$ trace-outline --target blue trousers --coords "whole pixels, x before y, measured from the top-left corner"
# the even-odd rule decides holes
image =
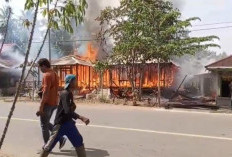
[[[66,135],[71,143],[72,143],[73,147],[79,147],[83,146],[83,139],[78,130],[76,126],[74,121],[68,121],[61,125],[59,124],[54,126],[50,137],[47,143],[44,148],[44,150],[48,151],[48,152],[52,151],[52,150],[55,146],[58,141],[65,135]]]

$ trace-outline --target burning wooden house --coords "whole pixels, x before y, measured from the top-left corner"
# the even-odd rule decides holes
[[[76,55],[72,55],[64,57],[63,57],[57,60],[52,61],[52,64],[53,68],[57,73],[60,79],[59,80],[59,85],[62,86],[64,85],[64,80],[66,75],[69,74],[74,74],[78,76],[77,79],[77,87],[82,90],[84,91],[86,90],[90,90],[96,87],[97,86],[96,81],[98,81],[93,78],[96,78],[96,73],[95,73],[93,68],[92,63],[85,60],[81,57]]]
[[[142,84],[142,88],[156,88],[158,85],[158,63],[149,63],[143,64],[137,63],[135,66],[135,71],[136,75],[135,77],[136,87],[139,87],[140,81]],[[109,83],[107,87],[120,88],[129,88],[131,87],[130,82],[128,77],[128,73],[132,70],[124,65],[113,65],[109,67],[111,68],[104,74],[105,81],[106,79],[108,84]],[[178,70],[178,68],[174,63],[170,62],[163,62],[165,63],[160,63],[160,86],[163,87],[171,87],[174,83],[175,76]],[[141,66],[143,66],[143,68],[141,71]]]
[[[94,69],[94,63],[97,59],[98,49],[94,48],[94,47],[90,42],[86,46],[86,51],[83,56],[77,55],[72,55],[66,56],[56,60],[52,61],[52,65],[54,69],[58,74],[60,79],[59,85],[63,87],[64,83],[65,75],[69,74],[73,74],[77,75],[77,87],[81,93],[86,93],[94,89],[97,89],[100,85],[100,77],[98,73]],[[104,72],[102,81],[104,89],[121,88],[131,88],[130,82],[128,78],[128,73],[132,70],[124,65],[113,64],[109,66],[109,69]],[[137,63],[135,67],[136,78],[135,76],[136,87],[139,87],[140,81],[142,84],[142,88],[148,88],[153,89],[158,86],[158,65],[155,61],[150,63],[143,64]],[[178,66],[171,62],[164,62],[160,64],[160,72],[161,76],[160,83],[161,87],[169,87],[173,85],[175,80],[175,76],[178,70]],[[143,70],[141,72],[141,66],[143,66]],[[75,51],[74,54],[78,54]]]
[[[54,69],[58,74],[60,78],[60,83],[59,81],[60,86],[64,86],[64,81],[65,75],[69,74],[73,74],[77,75],[77,86],[81,92],[86,92],[90,91],[99,87],[100,78],[98,73],[94,69],[93,64],[88,57],[83,57],[76,55],[71,55],[52,61],[52,65]],[[130,82],[128,78],[128,74],[131,69],[127,68],[122,65],[110,65],[109,69],[104,72],[103,77],[103,88],[131,88]],[[139,87],[139,83],[141,78],[140,75],[142,75],[142,88],[148,88],[153,89],[158,86],[158,63],[151,63],[143,64],[144,68],[141,73],[140,67],[143,66],[138,63],[135,68],[136,74],[135,81],[136,83],[136,87]],[[160,72],[161,76],[160,83],[161,87],[170,87],[174,84],[175,78],[178,68],[174,63],[170,62],[165,62],[160,64]]]
[[[212,81],[208,82],[208,85],[213,87],[213,90],[212,90],[216,95],[216,97],[217,105],[231,107],[231,100],[230,102],[231,97],[231,93],[229,85],[232,81],[232,56],[229,56],[229,57],[222,59],[211,64],[206,66],[205,68],[210,71],[210,76],[211,76],[210,80]]]

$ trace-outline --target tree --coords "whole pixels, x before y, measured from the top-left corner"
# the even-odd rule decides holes
[[[74,1],[70,0],[64,2],[65,4],[59,9],[54,8],[53,10],[49,10],[45,9],[43,11],[43,15],[49,14],[50,16],[48,26],[48,28],[52,27],[56,29],[59,29],[59,24],[64,27],[67,31],[72,32],[73,32],[73,29],[70,22],[70,18],[76,19],[75,20],[77,25],[82,20],[85,13],[85,9],[87,6],[87,4],[85,0],[79,0],[79,5],[74,5]],[[19,84],[17,88],[13,103],[9,114],[7,120],[1,139],[0,144],[0,150],[2,146],[10,123],[11,118],[13,114],[18,97],[22,87],[22,83],[24,78],[26,67],[28,63],[28,59],[30,52],[30,50],[34,33],[35,26],[39,7],[43,8],[43,6],[47,6],[48,1],[44,0],[36,0],[36,3],[32,0],[26,0],[25,6],[25,10],[35,9],[34,10],[34,17],[32,23],[28,22],[25,23],[26,26],[31,26],[31,31],[29,39],[27,48],[24,62],[20,79]],[[50,3],[53,1],[51,0],[48,2]],[[46,32],[45,36],[45,38],[47,34]],[[57,5],[58,0],[56,2]]]
[[[104,73],[109,67],[108,63],[103,61],[97,61],[94,65],[94,69],[98,74],[100,78],[100,85],[101,97],[103,100],[103,79]]]
[[[65,33],[73,33],[72,20],[76,25],[76,26],[84,20],[85,10],[88,6],[85,0],[79,0],[79,5],[75,5],[73,1],[72,0],[66,1],[63,2],[63,6],[58,9],[57,10],[58,5],[57,7],[58,2],[61,2],[58,0],[56,0],[54,7],[54,8],[48,11],[47,9],[44,9],[42,13],[44,17],[45,16],[49,13],[49,17],[47,29],[45,35],[44,35],[42,43],[37,53],[36,57],[31,64],[31,65],[25,78],[24,77],[24,82],[25,82],[35,64],[41,53],[46,40],[47,36],[49,32],[49,29],[53,28],[53,31],[65,31]],[[53,44],[57,40],[52,40]],[[64,29],[65,30],[60,30],[60,28]]]
[[[1,15],[2,21],[1,20],[2,24],[3,28],[4,26],[4,31],[3,40],[1,44],[0,50],[0,54],[1,54],[3,47],[4,43],[5,43],[8,30],[9,21],[11,16],[11,9],[12,8],[8,7],[6,12],[5,12],[2,10],[0,11],[4,14]],[[4,17],[7,16],[6,18]]]
[[[11,16],[11,17],[7,25],[7,13],[9,16],[9,11],[8,7],[4,7],[4,5],[0,10],[0,20],[1,24],[0,29],[0,33],[2,36],[6,35],[6,37],[4,39],[4,43],[10,44],[13,43],[17,44],[22,50],[26,49],[27,44],[29,36],[29,32],[28,29],[24,28],[23,23],[22,25],[22,20],[20,20],[16,18]],[[7,31],[7,34],[5,34],[5,31],[8,30],[10,31]]]
[[[15,107],[18,97],[19,93],[21,89],[23,79],[27,64],[30,51],[30,49],[33,37],[35,25],[37,17],[38,10],[39,6],[39,2],[41,1],[38,0],[37,1],[33,6],[35,5],[35,13],[32,26],[31,33],[29,40],[28,46],[27,49],[25,58],[21,76],[14,99],[10,112],[8,116],[8,118],[2,135],[0,143],[0,150],[2,146],[8,129],[8,127],[10,123],[11,118],[13,114]]]
[[[148,61],[155,61],[159,63],[162,62],[167,61],[173,56],[180,56],[184,54],[193,54],[198,51],[206,49],[209,47],[219,46],[211,43],[214,39],[219,39],[215,36],[199,37],[188,37],[189,32],[188,28],[191,27],[191,22],[200,18],[191,18],[184,20],[181,19],[181,14],[179,10],[173,7],[172,2],[161,0],[122,0],[119,7],[113,8],[108,7],[102,11],[100,16],[96,19],[100,21],[102,28],[100,35],[102,39],[106,39],[111,36],[114,40],[114,45],[112,57],[118,63],[126,65],[129,69],[128,75],[132,89],[133,95],[133,101],[135,105],[135,88],[136,90],[135,73],[137,72],[136,65],[139,63],[145,63]],[[158,89],[160,94],[160,83],[158,83]]]

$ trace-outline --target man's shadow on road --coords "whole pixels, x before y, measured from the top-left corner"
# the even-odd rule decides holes
[[[91,148],[87,148],[85,149],[86,151],[86,155],[89,157],[108,157],[110,154],[109,155],[108,151],[99,149]],[[72,149],[73,150],[62,150],[59,152],[51,152],[51,154],[65,156],[76,156],[76,151]]]

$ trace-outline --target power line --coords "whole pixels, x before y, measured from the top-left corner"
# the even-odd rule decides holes
[[[209,23],[196,25],[193,25],[193,27],[204,26],[214,25],[225,24],[232,24],[232,22],[219,22],[215,23]]]
[[[223,27],[215,27],[209,28],[199,29],[191,30],[189,31],[193,32],[196,31],[194,32],[199,31],[203,31],[214,30],[221,29],[232,28],[232,26],[225,26]]]
[[[77,39],[75,40],[71,40],[57,41],[58,42],[69,42],[82,41],[97,41],[102,39]]]
[[[60,41],[56,41],[57,43],[62,42],[70,42],[83,41],[97,41],[102,39],[78,39],[76,40],[68,40]],[[32,43],[41,43],[44,41],[32,41]],[[49,43],[47,40],[45,43]],[[25,43],[27,43],[26,41]]]
[[[204,31],[213,30],[224,29],[228,28],[232,28],[232,26],[225,26],[221,27],[214,27],[210,28],[198,29],[190,30],[190,32]],[[64,42],[69,42],[84,41],[98,41],[102,39],[98,39],[96,38],[94,39],[80,39],[72,40],[56,41],[57,43],[61,42],[59,43]],[[42,41],[32,41],[32,43],[42,43]],[[48,41],[44,42],[47,43],[48,43]]]

